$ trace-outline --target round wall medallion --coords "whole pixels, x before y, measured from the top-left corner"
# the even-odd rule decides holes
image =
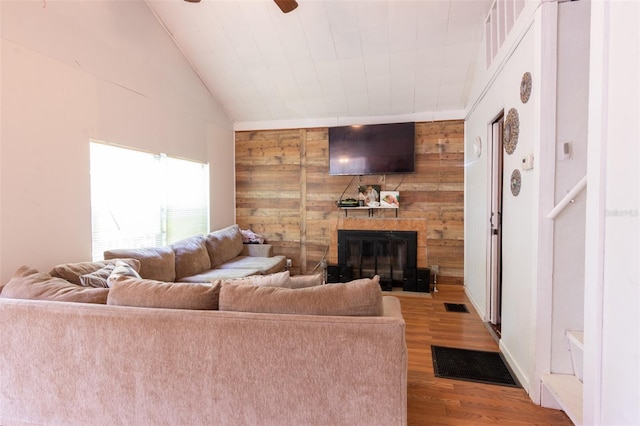
[[[515,108],[511,108],[508,113],[507,117],[504,123],[503,143],[505,150],[508,154],[512,154],[516,147],[518,142],[519,128],[519,119],[517,110]]]
[[[520,192],[521,186],[521,175],[520,170],[516,169],[512,172],[511,176],[510,183],[511,192],[513,196],[518,196]]]
[[[529,72],[525,72],[522,77],[520,89],[520,98],[523,103],[527,103],[530,97],[532,84],[531,74]]]

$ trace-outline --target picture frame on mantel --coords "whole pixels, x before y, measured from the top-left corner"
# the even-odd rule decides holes
[[[391,208],[399,208],[400,196],[399,191],[381,191],[380,196],[380,207]]]
[[[359,202],[362,201],[362,206],[375,207],[380,207],[380,201],[381,185],[376,185],[371,184],[367,185],[358,185],[358,196],[357,198]]]

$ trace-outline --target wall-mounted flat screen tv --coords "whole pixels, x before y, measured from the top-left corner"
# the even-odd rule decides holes
[[[342,126],[329,128],[329,175],[359,175],[405,173],[413,173],[415,169],[415,122],[404,123],[382,124],[355,126]]]

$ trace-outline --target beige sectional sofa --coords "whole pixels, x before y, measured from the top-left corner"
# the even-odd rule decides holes
[[[217,280],[208,284],[157,281],[123,275],[115,277],[110,288],[81,287],[79,276],[113,263],[137,269],[135,259],[57,266],[52,271],[68,280],[23,267],[0,290],[0,425],[24,425],[336,425],[405,425],[407,421],[407,357],[404,322],[398,298],[383,295],[377,277],[340,284],[320,285],[316,277],[290,277],[288,271],[238,280]]]
[[[140,275],[145,278],[168,282],[179,282],[208,283],[215,279],[236,278],[254,275],[261,275],[284,271],[286,266],[286,258],[281,255],[273,255],[271,244],[243,244],[241,230],[237,224],[210,233],[206,236],[198,235],[179,241],[168,246],[136,249],[116,249],[104,251],[104,259],[129,258],[137,259],[140,263]]]

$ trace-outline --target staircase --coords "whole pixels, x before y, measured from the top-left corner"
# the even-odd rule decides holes
[[[582,412],[583,414],[583,357],[584,335],[583,331],[566,330],[566,335],[571,356],[574,374],[547,374],[542,377],[543,388],[542,393],[542,405],[544,406],[563,410],[575,425],[581,426],[583,423]]]

